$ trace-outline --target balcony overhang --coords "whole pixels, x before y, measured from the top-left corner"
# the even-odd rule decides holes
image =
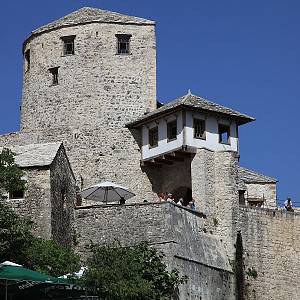
[[[161,167],[164,165],[171,165],[177,162],[183,162],[186,158],[190,158],[192,154],[196,153],[197,149],[193,147],[183,146],[178,148],[171,151],[166,152],[150,158],[144,159],[141,160],[141,165],[142,167],[147,166],[157,167]]]

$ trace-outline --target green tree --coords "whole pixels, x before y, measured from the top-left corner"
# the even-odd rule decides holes
[[[57,276],[78,271],[80,267],[79,258],[70,247],[64,247],[51,240],[44,240],[40,238],[36,238],[32,233],[32,229],[34,224],[31,220],[19,217],[15,212],[4,204],[0,202],[0,263],[6,260],[12,261],[23,265],[30,268],[52,276]]]
[[[52,240],[45,240],[38,238],[36,238],[27,250],[26,255],[27,265],[31,268],[40,272],[54,276],[58,276],[69,273],[72,273],[80,269],[80,263],[79,256],[75,254],[71,247],[63,247],[59,245],[59,244]]]
[[[0,262],[7,260],[12,261],[45,273],[51,275],[56,276],[76,271],[80,268],[78,255],[75,254],[71,248],[63,247],[53,241],[36,238],[32,233],[34,223],[28,219],[19,217],[15,212],[4,204],[0,202]],[[11,192],[25,189],[26,181],[22,180],[23,172],[15,163],[14,158],[14,153],[8,149],[4,148],[0,154],[0,198],[6,191]]]
[[[115,299],[131,300],[138,299],[150,300],[151,299],[170,299],[170,297],[175,295],[179,285],[185,283],[187,279],[186,277],[180,277],[177,270],[167,271],[167,267],[163,260],[164,255],[146,243],[142,242],[131,247],[122,247],[118,244],[107,246],[92,246],[92,255],[88,262],[88,267],[83,278],[84,285],[87,286],[90,291],[104,299],[114,300]]]
[[[17,262],[24,262],[26,249],[32,245],[34,238],[31,232],[33,224],[29,219],[21,218],[11,209],[5,205],[0,202],[0,263],[6,260]]]
[[[26,181],[22,179],[23,174],[24,175],[23,171],[19,168],[17,164],[15,164],[14,156],[15,154],[10,150],[4,147],[0,154],[0,197],[3,196],[3,193],[8,192],[12,192],[16,191],[23,190],[25,189]]]

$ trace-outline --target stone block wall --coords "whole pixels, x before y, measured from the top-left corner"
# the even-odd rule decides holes
[[[300,213],[289,213],[281,210],[255,209],[241,207],[239,210],[238,226],[241,231],[244,252],[245,276],[244,288],[246,295],[246,299],[257,300],[283,300],[294,300],[300,298],[300,287],[299,283],[300,273]]]
[[[75,234],[74,229],[74,210],[76,199],[75,179],[63,146],[61,146],[53,162],[50,167],[50,177],[51,209],[51,228],[52,238],[62,245],[69,246],[73,244],[73,239]]]
[[[88,255],[88,246],[90,242],[102,244],[111,243],[118,239],[124,245],[134,244],[140,241],[146,241],[163,251],[166,255],[166,262],[170,268],[178,268],[181,274],[186,274],[189,278],[188,283],[180,288],[180,299],[234,299],[233,274],[222,243],[214,236],[204,232],[205,220],[200,213],[189,210],[168,202],[155,203],[127,204],[122,206],[118,205],[76,208],[76,228],[78,236],[78,243],[77,251],[85,257]]]
[[[155,25],[100,23],[92,23],[61,28],[40,34],[30,39],[25,46],[25,50],[30,49],[31,61],[30,70],[24,70],[23,97],[21,119],[21,134],[28,137],[23,139],[26,144],[30,140],[37,143],[59,141],[64,142],[70,162],[76,177],[78,186],[83,187],[106,180],[113,181],[128,187],[143,198],[151,199],[155,196],[152,191],[151,183],[147,175],[140,167],[141,156],[139,146],[140,139],[138,135],[133,135],[124,125],[144,114],[148,110],[156,109],[156,50]],[[132,34],[130,48],[132,52],[128,55],[116,55],[116,34]],[[61,36],[75,35],[75,55],[62,56],[63,44]],[[48,69],[53,67],[59,67],[58,80],[60,84],[53,86],[51,82],[51,75]],[[143,199],[134,199],[139,201]]]
[[[277,206],[277,202],[276,183],[246,183],[246,191],[245,198],[256,198],[264,199],[265,201],[263,205],[266,208],[276,208]]]
[[[238,180],[237,167],[237,153],[228,151],[220,152],[215,152],[205,149],[199,149],[195,155],[191,163],[192,185],[192,192],[200,211],[202,211],[206,214],[208,219],[207,226],[208,230],[219,236],[223,241],[229,255],[233,260],[235,251],[234,247],[235,235],[235,216],[237,215],[238,203],[238,199],[237,184]]]
[[[51,226],[51,222],[50,179],[50,171],[48,167],[42,167],[38,168],[27,168],[23,170],[28,178],[27,183],[28,181],[24,199],[19,199],[7,201],[7,205],[14,209],[20,216],[29,218],[34,221],[35,225],[34,228],[34,232],[36,235],[45,239],[50,239],[52,236]]]

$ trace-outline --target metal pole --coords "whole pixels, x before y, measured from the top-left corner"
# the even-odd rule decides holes
[[[6,289],[5,296],[5,300],[9,299],[8,298],[7,290],[8,286],[7,279],[6,282]]]

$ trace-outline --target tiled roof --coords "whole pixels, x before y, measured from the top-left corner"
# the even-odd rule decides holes
[[[21,146],[17,146],[7,147],[16,154],[15,159],[15,163],[21,167],[47,166],[51,165],[62,143],[46,143],[42,144],[33,144]],[[3,148],[0,147],[1,152]]]
[[[57,20],[39,28],[33,31],[32,34],[36,34],[58,28],[68,26],[72,26],[80,24],[99,22],[100,23],[115,23],[149,25],[156,23],[153,21],[137,17],[124,15],[119,13],[88,7],[84,7]]]
[[[267,176],[264,175],[248,169],[241,167],[238,168],[239,178],[246,183],[277,183],[278,181],[277,179]]]
[[[157,109],[143,116],[128,124],[127,123],[127,127],[131,128],[138,127],[143,124],[154,119],[159,116],[165,114],[170,113],[181,108],[185,108],[194,109],[200,110],[208,112],[212,112],[230,117],[236,119],[239,125],[247,123],[255,120],[255,119],[247,115],[207,100],[198,96],[194,95],[189,92],[188,94],[168,103]]]

